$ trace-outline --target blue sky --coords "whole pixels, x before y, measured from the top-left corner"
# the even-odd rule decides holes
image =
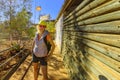
[[[33,15],[31,19],[33,20],[31,21],[35,21],[33,22],[37,23],[39,18],[39,14],[50,14],[51,18],[52,19],[56,19],[59,13],[61,8],[64,3],[64,0],[34,0],[32,3],[32,11]],[[35,7],[36,9],[36,6],[41,6],[42,10],[41,8],[41,11],[36,11]]]

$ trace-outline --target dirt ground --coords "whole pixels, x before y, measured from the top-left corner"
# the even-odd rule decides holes
[[[57,47],[56,48],[53,54],[53,55],[48,63],[48,74],[49,80],[70,80],[68,74],[67,76],[67,71],[64,66],[61,55],[60,54]],[[29,65],[32,58],[31,56],[32,55],[28,56],[26,60],[24,62],[19,68],[13,75],[10,79],[11,80],[21,80],[21,78],[28,66]],[[33,75],[33,66],[31,66],[23,80],[34,80]],[[42,75],[40,70],[39,73],[38,80],[42,80]]]

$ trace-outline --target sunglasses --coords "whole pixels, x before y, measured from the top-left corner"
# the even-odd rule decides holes
[[[47,26],[41,25],[38,26],[41,28],[45,28]]]

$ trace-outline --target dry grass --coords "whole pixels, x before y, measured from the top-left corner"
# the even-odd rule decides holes
[[[9,47],[10,47],[11,42],[8,40],[3,39],[1,40],[0,41],[0,51],[1,51]]]

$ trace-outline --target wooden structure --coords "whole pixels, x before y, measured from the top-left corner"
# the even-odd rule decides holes
[[[16,46],[11,46],[13,47],[10,47],[4,50],[0,51],[0,61],[1,59],[0,64],[0,80],[9,80],[11,77],[16,71],[20,66],[26,59],[30,54],[30,51],[26,49],[21,49],[19,52],[15,53],[6,53],[7,51],[11,52],[9,51],[12,50],[15,48],[16,50]],[[28,71],[28,70],[32,63],[32,60],[29,65],[28,66],[28,67],[25,71],[25,72],[22,76],[20,80],[23,80],[25,76]],[[13,54],[15,55],[10,55]],[[12,62],[13,61],[15,62]]]
[[[68,72],[70,76],[71,80],[120,80],[120,32],[120,0],[65,0],[65,3],[62,8],[56,20],[56,24],[57,32],[59,32],[56,36],[56,42],[59,42],[58,45],[60,44],[61,52],[65,63],[66,68],[68,68]]]

